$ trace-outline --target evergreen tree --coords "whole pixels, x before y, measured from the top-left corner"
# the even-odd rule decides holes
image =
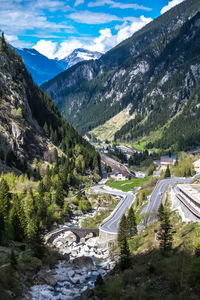
[[[129,248],[126,237],[124,237],[122,241],[120,243],[120,269],[123,270],[124,270],[130,267],[131,265],[131,256]]]
[[[46,136],[49,137],[49,129],[47,123],[45,122],[43,129]]]
[[[62,208],[63,208],[64,204],[64,197],[63,188],[61,180],[59,180],[56,187],[56,191],[55,200],[56,204]]]
[[[200,243],[198,243],[195,248],[195,255],[196,257],[200,257]]]
[[[57,148],[54,148],[54,160],[56,164],[57,166],[59,161],[59,160]]]
[[[16,241],[22,242],[23,241],[25,237],[24,231],[25,223],[24,225],[25,218],[23,209],[19,198],[17,195],[13,195],[12,200],[13,204],[9,214],[9,225],[10,237],[12,234],[12,239]]]
[[[127,226],[127,220],[125,214],[124,214],[121,219],[120,224],[119,222],[118,235],[118,242],[119,244],[126,238],[128,233]]]
[[[167,168],[164,175],[164,178],[168,178],[172,176],[171,175],[170,169],[168,164],[167,167]]]
[[[45,192],[45,187],[42,181],[41,180],[38,186],[38,192],[40,197],[43,197]]]
[[[127,221],[126,219],[127,225],[128,237],[130,238],[136,235],[137,233],[137,227],[135,213],[132,207],[131,207],[128,212]]]
[[[9,187],[5,179],[3,177],[0,182],[0,211],[3,217],[6,218],[7,218],[9,209],[10,207],[10,194]]]
[[[164,206],[162,202],[161,203],[158,209],[158,218],[159,222],[162,222],[164,217],[165,211],[164,210]]]
[[[160,226],[160,229],[158,233],[158,238],[160,241],[160,248],[163,253],[167,253],[172,247],[172,239],[173,241],[172,234],[172,226],[170,223],[169,215],[168,211],[165,210]]]
[[[0,242],[8,229],[8,217],[10,206],[10,194],[9,187],[5,179],[3,177],[0,182]]]

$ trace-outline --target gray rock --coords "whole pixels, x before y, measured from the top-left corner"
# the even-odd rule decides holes
[[[54,287],[57,283],[57,281],[52,272],[40,271],[37,276],[36,280],[35,280],[37,284],[41,285],[46,284],[49,286],[50,286]]]
[[[81,257],[75,258],[73,261],[74,266],[80,268],[86,267],[87,269],[91,269],[93,266],[93,262],[91,257],[83,256]]]
[[[85,239],[88,239],[93,237],[94,236],[92,232],[91,232],[85,236]]]
[[[68,273],[69,278],[70,277],[73,277],[75,274],[74,270],[70,270]]]

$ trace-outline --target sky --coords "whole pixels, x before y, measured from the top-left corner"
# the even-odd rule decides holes
[[[4,31],[7,41],[12,45],[19,48],[33,48],[49,58],[57,58],[61,59],[69,55],[75,48],[84,48],[91,51],[96,51],[104,53],[128,37],[148,23],[174,6],[184,1],[184,0],[113,0],[12,0],[0,0],[0,29]]]

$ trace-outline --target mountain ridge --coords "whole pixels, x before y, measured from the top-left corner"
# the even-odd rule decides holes
[[[197,0],[186,0],[147,25],[137,32],[130,38],[124,41],[106,53],[98,60],[91,62],[82,62],[62,73],[48,82],[42,85],[43,89],[48,92],[57,103],[60,110],[76,128],[82,134],[83,134],[104,123],[132,103],[132,108],[131,113],[140,108],[140,103],[147,87],[147,82],[150,70],[154,68],[153,64],[171,40],[179,34],[180,29],[187,20],[192,18],[199,10],[199,4]]]
[[[35,82],[39,85],[49,80],[65,70],[79,62],[84,60],[95,59],[99,58],[102,54],[98,52],[93,52],[82,48],[78,48],[72,51],[69,55],[62,59],[50,59],[33,48],[25,48],[19,49],[14,47],[14,49],[22,58],[27,68],[31,74]]]
[[[75,160],[79,161],[78,156],[84,162],[86,170],[82,171],[84,174],[89,167],[92,171],[95,167],[98,174],[99,170],[99,159],[95,149],[78,134],[73,127],[64,120],[61,115],[52,99],[39,88],[33,81],[29,73],[25,67],[22,59],[5,41],[3,36],[0,40],[0,97],[1,101],[0,120],[0,151],[1,155],[0,159],[9,165],[23,170],[31,166],[35,158],[42,163],[51,162],[53,153],[55,147],[62,157],[62,155],[66,156],[70,163],[72,170],[75,169]],[[75,151],[75,145],[77,148]]]

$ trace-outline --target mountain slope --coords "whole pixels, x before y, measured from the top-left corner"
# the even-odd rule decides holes
[[[65,121],[62,118],[55,104],[48,95],[35,85],[31,77],[26,69],[20,56],[5,42],[4,37],[0,41],[0,133],[0,146],[1,160],[5,160],[8,165],[16,167],[20,169],[26,169],[26,165],[31,166],[34,158],[37,158],[40,162],[50,161],[56,146],[61,155],[66,155],[70,169],[73,171],[76,167],[76,172],[79,172],[79,168],[74,163],[80,161],[84,161],[84,167],[81,171],[84,175],[89,169],[92,170],[96,169],[97,173],[99,172],[99,166],[98,155],[93,147],[79,136],[77,132]]]
[[[125,140],[133,140],[144,135],[148,135],[153,131],[160,129],[162,133],[162,137],[151,145],[147,146],[155,146],[163,149],[168,148],[183,150],[199,145],[199,134],[200,124],[198,120],[199,113],[198,108],[199,108],[198,101],[200,77],[200,44],[199,40],[200,32],[200,13],[197,13],[195,16],[183,25],[178,35],[170,41],[160,55],[154,61],[153,67],[149,70],[147,78],[149,83],[144,91],[141,103],[138,106],[137,119],[126,124],[115,136],[116,139]]]
[[[69,55],[65,57],[65,58],[58,61],[60,65],[61,64],[64,63],[64,65],[67,64],[68,68],[78,63],[79,62],[87,60],[98,59],[102,56],[102,53],[94,51],[94,52],[81,48],[77,48],[79,49],[76,49]]]
[[[21,49],[13,48],[23,59],[26,67],[31,74],[35,82],[39,85],[49,80],[70,67],[81,61],[86,60],[96,59],[100,58],[102,54],[98,52],[94,52],[83,49],[75,49],[71,54],[60,60],[58,59],[50,59],[40,53],[36,50],[27,48]]]
[[[67,70],[43,85],[42,88],[51,95],[53,99],[57,102],[60,110],[76,128],[82,134],[104,123],[132,103],[132,107],[131,114],[140,111],[145,111],[143,104],[143,97],[148,87],[151,83],[150,79],[152,71],[158,67],[157,73],[162,66],[156,65],[158,58],[163,52],[166,46],[179,34],[179,30],[186,21],[197,13],[199,9],[199,1],[195,0],[186,0],[140,30],[127,40],[123,42],[96,61],[82,62]],[[137,115],[134,122],[138,122]]]
[[[68,66],[68,64],[63,62],[63,64],[60,64],[56,61],[58,60],[50,59],[40,53],[34,49],[26,49],[28,48],[20,49],[14,48],[15,51],[23,58],[26,68],[28,69],[32,76],[35,82],[39,85],[48,80],[54,77],[58,74],[65,70]]]

